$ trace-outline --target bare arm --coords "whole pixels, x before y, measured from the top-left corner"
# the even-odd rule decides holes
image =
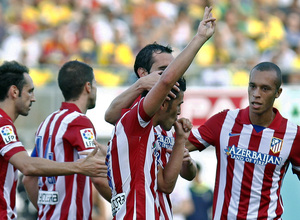
[[[194,179],[196,175],[197,169],[196,165],[194,161],[190,156],[189,151],[185,148],[183,161],[181,170],[180,172],[180,176],[185,179],[190,181]]]
[[[112,193],[108,183],[107,176],[107,165],[106,167],[106,173],[105,177],[92,177],[91,179],[95,188],[106,201],[111,202]],[[94,139],[94,144],[100,149],[99,154],[101,156],[104,158],[105,158],[107,150],[107,146],[106,145],[102,145],[95,140]]]
[[[126,90],[123,92],[113,100],[108,108],[105,113],[105,121],[109,123],[114,125],[120,118],[122,109],[129,108],[142,92],[146,90],[150,90],[160,77],[160,76],[157,72],[140,78],[131,86]]]
[[[190,181],[191,180],[196,176],[197,169],[196,165],[194,161],[191,157],[189,153],[189,151],[185,146],[184,150],[184,154],[181,171],[180,172],[180,176],[185,179]],[[193,126],[193,125],[189,119],[183,118],[181,118],[177,121],[180,121],[182,124],[183,128],[185,132],[190,132]]]
[[[105,160],[97,155],[98,147],[96,147],[86,158],[77,160],[76,162],[66,162],[62,163],[42,158],[34,157],[30,157],[25,151],[19,152],[12,156],[9,161],[12,164],[26,176],[48,176],[69,175],[77,173],[89,176],[96,176],[105,177],[107,174],[107,167],[105,164]]]
[[[37,203],[39,187],[38,186],[38,177],[32,176],[24,176],[22,181],[26,191],[29,199],[36,209],[38,209],[38,205]]]
[[[107,177],[106,178],[102,177],[92,177],[91,179],[93,183],[93,184],[97,190],[104,199],[110,203],[111,201],[112,193],[110,187],[109,188]]]
[[[135,83],[123,92],[113,100],[108,108],[105,113],[105,121],[113,125],[115,125],[118,120],[120,119],[122,110],[131,107],[134,102],[142,92],[147,90],[148,91],[156,84],[160,77],[161,71],[156,71],[149,74],[147,75],[138,79]],[[169,95],[174,98],[176,98],[176,95],[170,91]],[[172,88],[178,91],[179,91],[179,89],[176,85]]]
[[[182,167],[180,172],[180,176],[185,179],[190,181],[191,180],[195,178],[197,170],[196,165],[194,161],[191,157],[189,153],[189,151],[185,146],[184,150],[184,154],[182,163]],[[183,128],[185,132],[190,132],[193,126],[193,125],[189,119],[183,118],[178,119],[178,121],[182,124],[182,128]],[[167,152],[172,153],[172,150],[167,149]]]
[[[212,18],[211,12],[212,8],[205,7],[205,10],[203,20],[200,22],[197,33],[190,42],[184,50],[177,56],[165,70],[160,79],[150,91],[145,98],[144,103],[144,109],[148,116],[153,116],[157,111],[172,88],[178,80],[185,72],[190,65],[194,58],[197,53],[204,43],[213,35],[215,27],[215,18]]]
[[[189,131],[185,132],[182,126],[182,123],[176,121],[174,124],[175,129],[176,133],[175,143],[169,160],[164,169],[160,167],[159,166],[158,179],[158,189],[162,192],[169,194],[173,191],[174,188],[179,174],[182,166],[182,164],[184,153],[184,149],[185,143],[188,137]]]
[[[189,141],[186,142],[186,147],[190,153],[191,152],[197,150],[197,148]]]

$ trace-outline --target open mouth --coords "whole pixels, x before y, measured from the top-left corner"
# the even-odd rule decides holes
[[[258,102],[251,102],[251,104],[253,107],[254,108],[258,108],[262,106],[262,104]]]

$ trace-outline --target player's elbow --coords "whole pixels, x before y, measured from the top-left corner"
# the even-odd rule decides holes
[[[173,77],[167,76],[163,77],[161,77],[161,82],[164,86],[166,88],[170,88],[170,90],[171,90],[175,83]]]
[[[38,169],[36,167],[29,165],[25,166],[19,168],[20,172],[26,176],[35,176],[37,172]]]
[[[175,184],[171,184],[171,183],[168,184],[166,183],[162,184],[158,184],[158,190],[166,194],[171,194],[173,192]]]
[[[173,191],[173,189],[169,188],[159,188],[159,192],[160,191],[166,194],[171,194]]]
[[[106,110],[104,118],[106,122],[111,124],[114,125],[116,124],[117,120],[114,116],[113,118],[113,114],[111,114],[107,111]]]

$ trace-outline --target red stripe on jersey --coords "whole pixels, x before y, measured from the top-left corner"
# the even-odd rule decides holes
[[[0,173],[0,177],[1,175],[0,182],[0,205],[1,203],[0,214],[1,218],[7,219],[7,204],[8,206],[6,199],[5,201],[4,192],[5,191],[4,186],[5,182],[7,173],[8,164],[4,159],[0,160],[0,168],[1,166]],[[14,191],[15,193],[15,188],[14,190],[12,187],[11,192]]]

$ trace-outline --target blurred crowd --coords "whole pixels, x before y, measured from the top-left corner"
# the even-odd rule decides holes
[[[296,84],[300,82],[300,0],[194,0],[90,0],[1,0],[0,7],[0,62],[4,60],[16,60],[30,67],[32,77],[37,86],[55,82],[57,70],[61,64],[71,59],[76,59],[89,63],[94,67],[96,79],[99,85],[106,86],[118,86],[129,85],[135,80],[133,72],[133,63],[137,52],[147,44],[155,42],[172,46],[176,54],[183,49],[197,30],[200,18],[206,5],[213,5],[213,12],[218,21],[218,26],[215,35],[206,43],[197,56],[195,61],[186,74],[187,84],[195,86],[243,86],[247,84],[249,70],[259,61],[272,61],[279,65],[282,70],[285,84]]]

